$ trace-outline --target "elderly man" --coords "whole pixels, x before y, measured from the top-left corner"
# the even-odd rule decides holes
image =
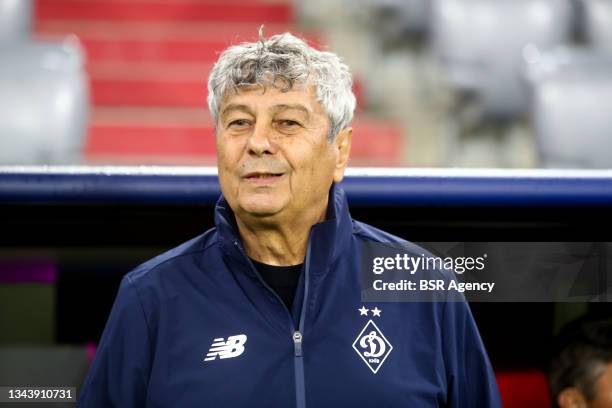
[[[359,272],[360,247],[364,242],[399,243],[403,240],[351,219],[343,191],[336,185],[342,180],[349,156],[352,132],[349,126],[355,106],[351,76],[346,65],[333,53],[317,51],[289,33],[229,48],[220,57],[209,77],[209,108],[215,122],[219,177],[222,193],[215,210],[215,228],[147,262],[125,275],[81,394],[80,407],[473,407],[501,407],[494,376],[469,309],[464,302],[362,303]]]

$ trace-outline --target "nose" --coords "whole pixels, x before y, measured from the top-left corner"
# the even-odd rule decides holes
[[[275,148],[270,138],[272,130],[270,126],[268,126],[264,123],[259,122],[255,124],[253,131],[248,140],[247,146],[249,154],[256,156],[262,156],[266,154],[274,154]]]

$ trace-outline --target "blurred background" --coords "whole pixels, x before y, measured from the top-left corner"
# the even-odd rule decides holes
[[[154,165],[215,166],[213,125],[206,109],[206,78],[220,51],[232,44],[256,39],[259,26],[264,23],[266,36],[289,31],[342,56],[353,72],[358,103],[351,165],[383,167],[611,169],[612,157],[612,0],[36,0],[0,0],[0,165]],[[0,225],[0,385],[80,385],[93,355],[122,276],[141,262],[212,227],[212,204],[158,205],[134,204],[26,205],[2,202]],[[414,241],[612,240],[605,227],[594,237],[589,230],[602,226],[605,210],[567,212],[559,210],[445,208],[385,209],[356,206],[353,216]],[[610,308],[604,305],[544,304],[485,304],[472,306],[495,368],[507,407],[544,407],[549,405],[544,374],[551,339],[563,323],[586,312],[610,314]]]
[[[332,50],[342,56],[354,72],[358,111],[354,122],[355,138],[352,166],[393,166],[534,168],[543,167],[584,168],[609,168],[612,162],[610,133],[612,129],[612,5],[609,0],[255,0],[150,0],[0,0],[0,164],[141,164],[214,165],[213,127],[205,106],[207,74],[220,51],[232,44],[256,39],[258,26],[264,23],[266,36],[291,30],[319,48]]]

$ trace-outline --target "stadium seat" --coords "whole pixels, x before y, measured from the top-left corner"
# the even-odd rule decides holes
[[[585,49],[572,49],[565,48],[542,54],[538,62],[531,65],[528,70],[533,89],[532,99],[534,127],[543,167],[582,168],[612,168],[612,138],[612,123],[610,119],[610,107],[612,103],[612,56]]]
[[[479,108],[479,112],[483,119],[511,119],[526,112],[527,88],[522,82],[519,68],[525,56],[525,47],[530,45],[542,48],[554,47],[567,41],[572,29],[572,6],[569,0],[432,0],[431,43],[432,51],[439,58],[450,85],[460,92],[473,95]]]
[[[608,0],[581,0],[584,19],[583,24],[585,36],[588,42],[597,48],[610,52],[612,52],[612,3]]]
[[[27,38],[29,37],[32,23],[32,5],[30,0],[0,0],[0,42],[17,40]]]
[[[430,0],[360,0],[363,5],[365,14],[373,18],[373,21],[376,26],[377,34],[387,41],[396,41],[404,39],[406,36],[423,34],[427,31],[429,20],[429,10]]]
[[[82,145],[85,135],[89,106],[87,81],[83,68],[83,57],[79,42],[69,37],[62,42],[41,42],[5,43],[0,46],[0,57],[3,62],[0,66],[0,164],[73,164],[79,160]]]

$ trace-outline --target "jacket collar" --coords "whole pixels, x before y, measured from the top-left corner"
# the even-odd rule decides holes
[[[308,245],[310,252],[310,266],[313,273],[324,273],[346,247],[352,235],[352,221],[349,211],[345,193],[340,187],[333,183],[330,189],[326,219],[322,222],[315,224],[311,229]],[[222,250],[229,256],[239,256],[237,249],[241,241],[239,236],[234,214],[225,198],[221,195],[215,207],[215,223]]]

